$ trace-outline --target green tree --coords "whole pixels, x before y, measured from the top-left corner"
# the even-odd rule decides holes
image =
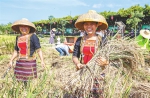
[[[122,17],[126,17],[130,15],[129,11],[123,8],[121,9],[116,13],[118,14]]]
[[[69,21],[65,20],[61,20],[60,23],[62,26],[61,30],[63,34],[63,37],[65,32],[65,27],[68,22],[69,24]]]
[[[117,13],[122,17],[126,17],[130,16],[131,18],[131,12],[133,12],[137,11],[142,12],[143,11],[143,7],[142,7],[139,5],[134,5],[136,6],[131,6],[131,7],[127,9],[121,8]]]
[[[5,28],[3,24],[1,24],[0,27],[0,34],[4,34],[5,30]]]
[[[142,12],[143,12],[143,7],[142,7],[138,4],[139,5],[131,6],[131,7],[127,9],[128,13],[137,11]]]
[[[137,29],[136,31],[138,24],[138,23],[142,21],[140,18],[144,17],[143,12],[135,11],[136,12],[131,12],[131,17],[126,20],[126,23],[131,25],[132,29],[133,27],[135,32],[135,38],[136,36],[137,31],[136,33]]]
[[[50,26],[50,30],[51,30],[51,26],[53,22],[51,21],[54,19],[54,15],[53,17],[52,15],[48,17]]]
[[[38,25],[36,28],[36,29],[38,32],[42,32],[42,27]]]
[[[13,30],[11,28],[12,24],[13,23],[9,23],[6,25],[1,24],[0,27],[0,33],[3,34],[7,34]]]
[[[101,14],[103,16],[107,19],[111,16],[116,15],[118,14],[116,12],[112,12],[108,11],[109,12],[105,11],[103,12],[98,13]]]
[[[150,6],[147,4],[146,4],[143,12],[145,16],[150,16]]]

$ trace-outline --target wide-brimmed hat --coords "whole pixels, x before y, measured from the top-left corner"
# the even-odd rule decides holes
[[[54,29],[53,27],[52,31],[56,31],[55,27]]]
[[[140,35],[144,37],[145,38],[150,39],[150,31],[148,30],[140,30]]]
[[[35,25],[27,19],[25,18],[23,18],[20,20],[15,21],[12,25],[12,29],[15,31],[19,33],[20,31],[19,26],[23,25],[31,27],[30,28],[30,32],[28,33],[34,33],[35,31]]]
[[[97,12],[93,10],[89,10],[88,13],[87,13],[80,15],[75,23],[75,27],[79,29],[80,30],[84,30],[83,23],[86,22],[90,21],[93,22],[98,22],[99,26],[98,25],[98,29],[103,30],[107,29],[108,27],[108,23],[107,23],[105,18],[101,15],[97,13]]]

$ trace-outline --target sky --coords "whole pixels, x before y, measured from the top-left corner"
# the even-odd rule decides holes
[[[19,20],[23,18],[27,18],[29,21],[33,22],[43,20],[48,20],[49,15],[50,16],[54,16],[56,18],[61,18],[69,15],[73,17],[79,15],[86,13],[89,10],[94,10],[98,12],[108,11],[112,11],[117,12],[119,9],[124,8],[126,9],[132,6],[139,4],[139,5],[144,7],[145,4],[149,4],[150,6],[150,0],[0,0],[0,24],[6,24],[11,22],[12,23],[17,20]]]

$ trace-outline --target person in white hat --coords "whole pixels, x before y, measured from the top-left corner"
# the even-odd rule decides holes
[[[83,30],[86,31],[86,35],[82,36],[84,37],[79,37],[76,42],[74,48],[73,54],[73,58],[72,58],[74,63],[76,66],[77,70],[78,70],[84,67],[92,58],[100,47],[100,45],[102,37],[98,36],[98,34],[96,34],[96,30],[106,30],[108,26],[108,25],[105,18],[101,15],[97,13],[97,12],[93,10],[89,10],[88,13],[87,13],[80,15],[75,23],[75,27],[79,29],[79,30]],[[104,66],[108,65],[108,61],[104,58],[100,57],[97,60],[97,61],[100,66]],[[100,89],[94,88],[93,89],[92,91],[95,97],[93,98],[98,98],[102,97],[102,93],[96,93]],[[81,59],[81,60],[78,59],[82,58]],[[96,89],[98,90],[93,90]],[[100,96],[98,97],[95,96]]]
[[[14,69],[14,73],[16,78],[18,81],[22,81],[26,82],[31,79],[36,78],[37,78],[37,69],[36,58],[36,54],[37,52],[40,58],[42,67],[46,68],[45,67],[45,63],[44,62],[42,53],[39,39],[38,38],[34,33],[35,31],[35,26],[32,22],[28,21],[28,19],[23,18],[23,19],[16,21],[12,24],[12,28],[15,32],[20,33],[20,35],[16,37],[16,41],[15,48],[14,52],[10,60],[9,65],[10,67],[14,67],[13,66],[12,64],[14,59],[17,58],[16,65]]]
[[[146,50],[150,51],[150,44],[149,46],[150,38],[150,31],[148,30],[140,30],[140,34],[136,37],[136,40],[139,46],[141,46],[142,49],[148,49]]]
[[[148,30],[140,30],[140,35],[147,39],[150,39],[150,31]]]

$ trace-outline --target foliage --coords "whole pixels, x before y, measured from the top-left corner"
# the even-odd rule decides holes
[[[13,24],[9,23],[6,25],[2,25],[4,24],[0,25],[0,34],[7,34],[12,31],[11,26]]]
[[[115,12],[107,11],[109,12],[105,11],[100,13],[98,14],[100,14],[106,18],[107,19],[111,16],[117,15],[117,13]]]
[[[136,38],[136,40],[139,46],[143,48],[144,49],[146,49],[150,51],[150,48],[149,39],[147,39],[140,35],[139,34]]]
[[[136,35],[136,29],[138,25],[138,23],[142,21],[140,18],[144,17],[143,12],[135,11],[136,12],[131,12],[131,17],[127,19],[126,23],[127,21],[127,24],[130,24],[133,29],[134,27],[135,31],[135,37]]]
[[[118,14],[122,17],[128,17],[129,16],[130,18],[131,12],[136,12],[137,11],[142,12],[144,8],[139,5],[134,5],[136,6],[131,6],[130,8],[126,9],[123,8],[118,11]]]
[[[36,25],[36,29],[39,33],[40,32],[42,31],[42,27],[38,25],[37,27]]]
[[[62,26],[61,31],[63,32],[63,36],[65,32],[65,27],[68,22],[67,20],[62,20],[61,23]]]
[[[128,11],[123,8],[121,9],[117,12],[121,17],[126,17],[130,15]]]
[[[5,54],[12,53],[14,49],[15,41],[15,36],[1,35],[0,38],[0,54]]]
[[[141,13],[142,11],[145,16],[150,16],[150,7],[147,3],[144,7],[141,7],[138,3],[138,5],[131,6],[131,7],[126,9],[124,8],[119,9],[118,12],[114,12],[108,11],[100,12],[98,13],[102,15],[107,19],[109,19],[110,16],[118,16],[118,15],[122,17],[126,17],[130,18],[131,16],[131,12],[136,13],[134,12],[138,12]],[[67,26],[65,25],[69,23],[70,20],[75,21],[77,20],[78,16],[78,15],[73,17],[69,15],[65,17],[59,18],[55,18],[54,16],[50,15],[47,20],[43,20],[32,22],[36,25],[36,29],[37,27],[39,32],[40,31],[38,25],[51,24],[50,27],[51,30],[51,25],[55,24],[57,23],[56,27],[58,28],[56,29],[63,31],[64,33],[64,27]],[[6,25],[0,25],[0,33],[5,34],[8,32],[11,32],[11,23],[10,23]],[[136,19],[136,21],[140,21],[138,20]],[[68,23],[67,22],[68,20]],[[66,24],[63,24],[64,23]]]
[[[66,36],[61,36],[63,35],[59,36],[60,38],[60,42],[63,43],[64,43],[65,37]],[[56,36],[55,39],[55,43],[57,43],[57,40],[58,36]]]
[[[132,6],[126,10],[130,13],[131,12],[137,12],[135,11],[143,12],[143,9],[145,8],[141,7],[138,3],[138,5]]]
[[[131,24],[132,27],[136,27],[135,26],[139,24],[137,23],[142,21],[140,18],[144,17],[143,12],[135,11],[137,12],[131,12],[131,17],[127,19],[127,24]]]
[[[73,17],[73,20],[78,20],[76,19],[80,16],[77,16]]]
[[[131,6],[131,7],[126,9],[122,8],[117,12],[113,12],[109,11],[100,12],[98,13],[102,15],[107,19],[111,18],[110,17],[110,16],[114,16],[118,15],[122,17],[126,17],[130,18],[131,16],[131,12],[135,13],[136,12],[142,13],[143,12],[145,16],[146,16],[150,15],[150,6],[149,5],[145,5],[145,7],[141,7],[140,5],[134,5],[136,6]],[[52,17],[54,18],[50,21],[53,23],[56,22],[57,24],[57,29],[63,31],[64,33],[64,28],[63,27],[67,26],[65,25],[69,23],[66,22],[70,20],[77,21],[75,20],[79,17],[78,16],[72,17],[70,15],[65,17],[60,18],[56,18]],[[140,21],[138,20],[136,19],[136,21]],[[42,21],[45,23],[47,22]],[[64,23],[66,24],[63,24]]]
[[[150,16],[150,6],[147,4],[146,4],[143,12],[145,16]]]
[[[70,15],[68,16],[61,18],[64,20],[72,20],[73,19]]]

